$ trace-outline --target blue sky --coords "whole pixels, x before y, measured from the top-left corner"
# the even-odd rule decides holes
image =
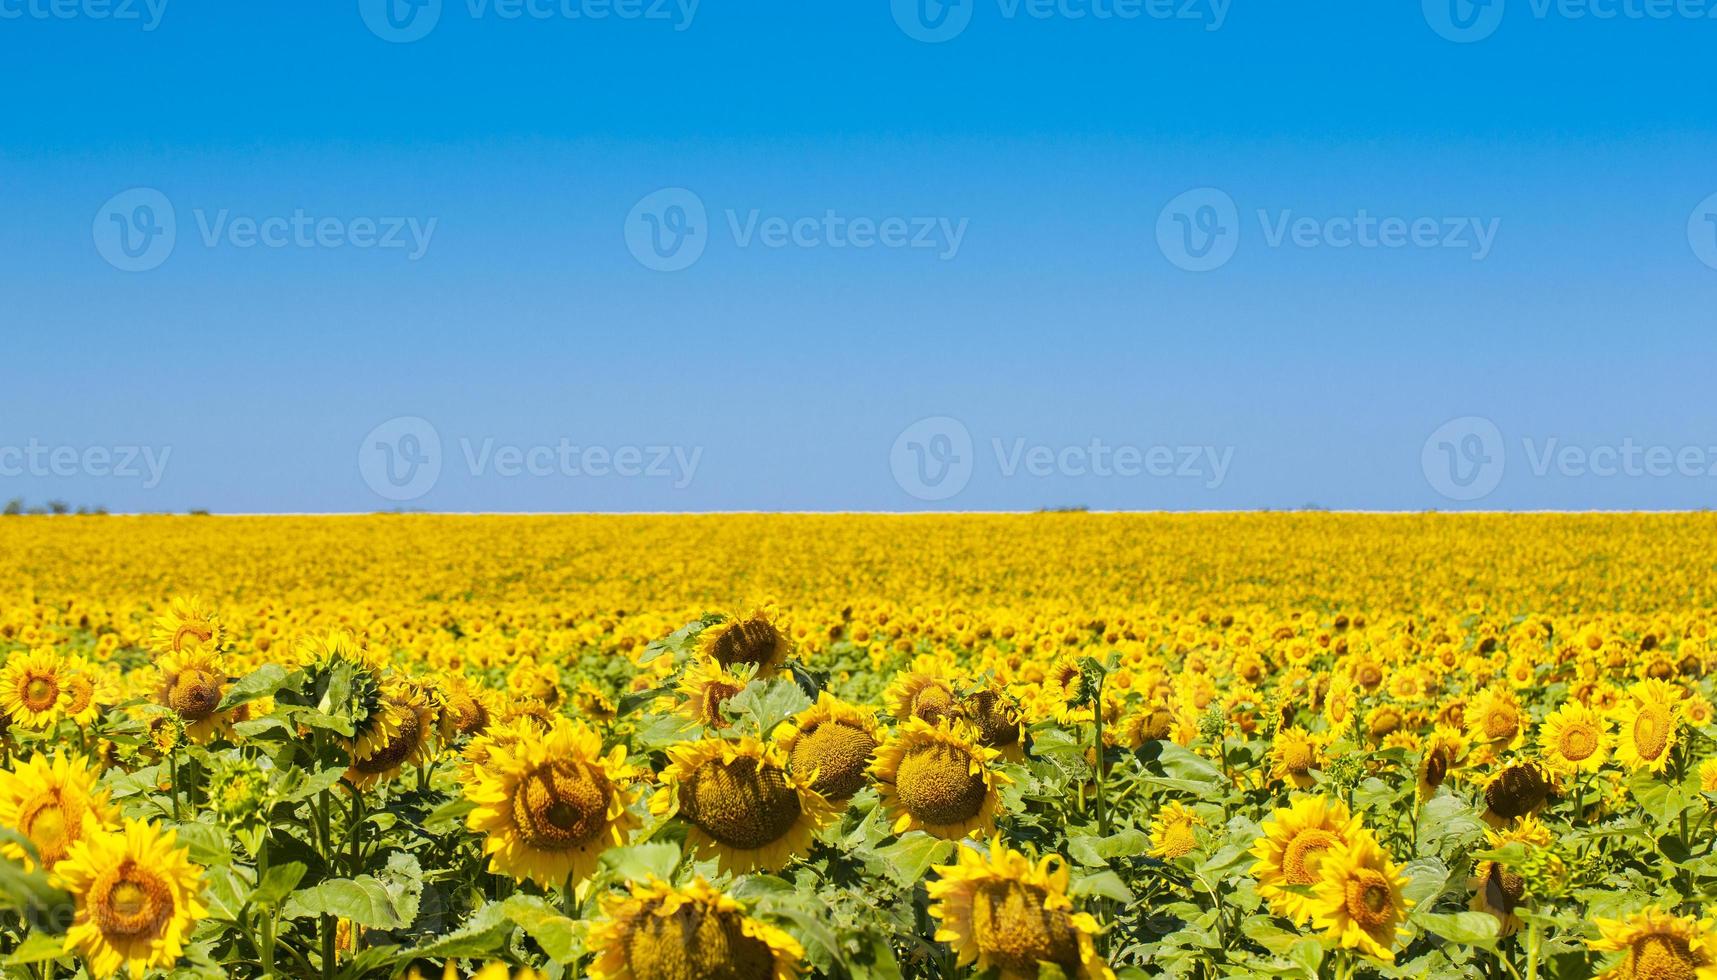
[[[1497,0],[1499,7],[1341,2],[1315,6],[1178,0],[962,0],[963,5],[575,1],[445,0],[410,42],[369,29],[364,3],[258,5],[114,0],[138,20],[97,17],[107,0],[0,0],[0,166],[4,360],[0,362],[0,495],[151,511],[585,510],[1177,508],[1694,508],[1717,499],[1717,402],[1708,394],[1717,340],[1717,145],[1708,80],[1717,2]],[[1234,246],[1224,262],[1201,272],[1174,243],[1195,226]],[[654,257],[649,230],[678,227],[690,201],[695,250]],[[170,251],[125,258],[117,234],[158,243],[163,200],[175,227]],[[1359,224],[1394,219],[1397,247],[1351,244]],[[944,11],[965,28],[939,44],[916,39]],[[1483,36],[1457,43],[1437,32],[1471,20]]]

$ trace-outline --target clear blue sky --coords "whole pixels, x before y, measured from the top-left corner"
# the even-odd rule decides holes
[[[965,7],[759,1],[593,19],[615,3],[537,0],[540,19],[493,0],[445,0],[425,37],[400,44],[377,35],[357,2],[264,5],[168,0],[156,24],[93,17],[104,0],[63,0],[72,18],[50,17],[52,0],[0,0],[0,278],[0,494],[132,511],[545,510],[1191,508],[1689,508],[1717,501],[1717,475],[1594,474],[1577,464],[1631,444],[1717,461],[1717,236],[1698,206],[1717,190],[1711,73],[1717,18],[1574,15],[1543,0],[1508,0],[1490,35],[1461,44],[1439,35],[1437,3],[1229,3],[1108,0],[963,0]],[[538,453],[545,475],[501,476],[498,448],[560,445],[580,447],[675,447],[698,464],[688,476],[567,474]],[[1172,198],[1208,186],[1233,201],[1233,257],[1208,272],[1185,271],[1159,242]],[[1508,467],[1473,501],[1439,493],[1432,431],[1466,415],[1492,421]],[[427,419],[441,443],[438,477],[390,501],[362,462],[376,427],[402,415]],[[648,220],[634,204],[678,186],[706,208],[697,260],[678,272],[648,267]],[[1079,462],[1094,440],[1106,447],[1211,447],[1223,476],[1095,475]],[[112,236],[139,216],[131,188],[159,191],[177,224],[171,252],[145,272],[115,268]],[[944,465],[950,446],[901,433],[931,415],[956,418],[972,442],[961,492],[925,494],[895,463]],[[1452,247],[1336,247],[1360,213],[1464,228]],[[930,247],[834,248],[827,215],[920,227]],[[241,221],[329,219],[329,241],[247,246]],[[158,477],[112,475],[89,448],[168,452]],[[358,246],[396,217],[435,225],[422,249]],[[765,244],[768,217],[818,219],[780,248]],[[942,44],[911,36],[946,12],[967,26]],[[1534,470],[1550,441],[1585,455]],[[1038,477],[1019,455],[1036,445],[1056,458]],[[1600,10],[1640,13],[1645,0],[1596,0]],[[1479,256],[1467,218],[1494,234]],[[1319,221],[1298,245],[1288,222]],[[56,472],[52,450],[79,454]]]

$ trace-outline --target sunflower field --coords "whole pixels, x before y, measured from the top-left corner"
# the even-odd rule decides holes
[[[794,978],[1588,978],[1717,979],[1717,731],[1711,676],[1717,664],[1717,515],[1076,514],[992,515],[112,517],[0,520],[0,976],[775,980]]]

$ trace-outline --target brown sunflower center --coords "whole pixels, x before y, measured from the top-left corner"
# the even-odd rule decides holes
[[[1378,871],[1367,868],[1357,869],[1347,883],[1346,902],[1348,916],[1368,932],[1375,932],[1389,924],[1392,918],[1392,894],[1387,879]]]
[[[1577,722],[1564,729],[1558,741],[1558,750],[1563,757],[1570,761],[1577,762],[1590,758],[1599,746],[1598,734],[1591,725],[1581,722]]]
[[[353,762],[353,768],[359,772],[372,775],[387,772],[400,766],[418,746],[423,733],[417,712],[408,709],[399,714],[399,731],[382,747],[367,757]]]
[[[626,942],[626,958],[632,977],[666,980],[767,980],[775,975],[773,951],[764,941],[744,933],[742,916],[729,912],[713,912],[703,906],[689,903],[664,916],[653,909],[644,911],[634,921]]]
[[[544,850],[566,850],[585,844],[597,837],[605,826],[612,790],[605,774],[579,761],[552,761],[532,770],[521,779],[512,798],[512,821],[521,838],[532,847]]]
[[[788,783],[784,772],[772,765],[759,765],[758,759],[742,757],[727,763],[717,760],[706,761],[691,775],[682,792],[682,809],[690,820],[719,844],[739,849],[754,850],[768,846],[786,835],[800,819],[802,810],[797,793]]]
[[[774,662],[782,636],[773,624],[763,618],[756,618],[730,626],[719,635],[712,646],[711,653],[718,662],[726,668],[739,663],[766,666]]]
[[[1284,850],[1281,864],[1284,877],[1288,884],[1296,886],[1308,886],[1316,883],[1319,863],[1325,852],[1339,844],[1341,840],[1332,832],[1322,828],[1308,828],[1297,833],[1288,843]]]
[[[51,709],[59,699],[60,686],[56,677],[46,674],[30,674],[22,686],[22,700],[26,708],[33,712],[45,712]]]
[[[1046,894],[1043,888],[1015,881],[991,879],[980,884],[973,895],[971,917],[973,936],[980,951],[1008,976],[1037,976],[1040,963],[1053,963],[1072,976],[1080,965],[1078,935],[1065,911],[1045,909]]]
[[[1640,980],[1694,980],[1699,965],[1695,960],[1686,941],[1680,937],[1663,934],[1651,934],[1636,940],[1631,949],[1631,976]]]
[[[1535,768],[1531,766],[1514,765],[1502,770],[1485,788],[1485,797],[1488,808],[1495,814],[1506,819],[1513,819],[1530,813],[1542,803],[1548,794],[1548,786]]]
[[[221,678],[213,672],[193,668],[181,672],[174,680],[168,692],[168,706],[187,722],[203,721],[213,715],[221,697]]]
[[[1517,731],[1518,721],[1514,712],[1508,708],[1500,706],[1487,711],[1483,719],[1483,725],[1486,737],[1494,742],[1513,738]]]
[[[1448,750],[1442,746],[1437,746],[1428,753],[1424,766],[1424,779],[1426,784],[1433,788],[1441,786],[1447,776],[1449,767]]]
[[[918,691],[912,699],[910,712],[911,716],[921,718],[934,726],[953,709],[954,703],[951,693],[941,685],[931,684]]]
[[[997,692],[984,690],[967,697],[961,704],[962,713],[977,729],[980,743],[990,748],[1004,748],[1018,742],[1020,735],[1019,723],[1011,708]]]
[[[1487,904],[1506,913],[1511,913],[1521,902],[1525,893],[1525,880],[1522,876],[1511,871],[1499,864],[1492,862],[1485,878],[1485,895]]]
[[[138,866],[128,858],[96,879],[87,893],[87,912],[106,938],[128,940],[145,940],[157,938],[173,914],[174,904],[170,887],[161,877]]]
[[[851,725],[830,721],[818,725],[796,741],[790,755],[790,766],[795,773],[805,775],[816,772],[812,788],[832,799],[845,799],[862,788],[866,779],[866,771],[877,742],[864,729]]]
[[[1643,706],[1633,722],[1632,729],[1637,752],[1641,759],[1655,760],[1667,749],[1671,728],[1671,721],[1668,710],[1659,705],[1649,704]]]
[[[1169,736],[1174,718],[1173,712],[1169,708],[1162,706],[1157,706],[1149,710],[1144,716],[1140,726],[1141,738],[1145,740],[1164,740]]]
[[[1382,682],[1382,674],[1380,668],[1376,665],[1367,663],[1360,667],[1355,676],[1356,682],[1361,686],[1368,689],[1376,688]]]
[[[487,709],[476,699],[466,692],[458,691],[446,697],[444,718],[451,729],[460,734],[472,734],[481,731],[488,726],[489,718]]]
[[[977,816],[982,808],[989,788],[982,774],[972,772],[974,761],[970,754],[956,746],[938,742],[919,746],[908,751],[898,765],[895,781],[898,797],[907,811],[920,821],[935,826],[960,824]]]

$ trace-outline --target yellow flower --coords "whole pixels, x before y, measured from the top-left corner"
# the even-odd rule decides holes
[[[625,764],[625,747],[616,745],[606,756],[601,753],[601,737],[585,724],[562,719],[545,735],[490,747],[483,763],[475,767],[464,795],[478,806],[467,817],[467,827],[485,835],[484,846],[492,872],[533,881],[546,888],[585,880],[596,870],[601,853],[609,847],[624,845],[639,821],[628,809],[629,795],[623,787],[632,774]]]
[[[732,617],[708,628],[699,636],[699,649],[704,657],[724,667],[730,668],[740,664],[749,664],[757,668],[757,676],[767,676],[784,664],[791,652],[791,640],[761,610],[746,618]]]
[[[1170,860],[1186,855],[1198,847],[1196,828],[1203,826],[1203,819],[1176,800],[1164,806],[1153,819],[1150,828],[1151,849],[1147,852],[1150,856]]]
[[[1468,703],[1465,710],[1466,735],[1474,745],[1486,745],[1498,751],[1518,749],[1525,743],[1527,720],[1514,693],[1494,686],[1478,692]]]
[[[1515,912],[1524,902],[1527,882],[1517,871],[1498,862],[1486,860],[1477,863],[1467,886],[1474,892],[1469,906],[1472,910],[1489,913],[1498,920],[1501,935],[1508,936],[1518,931],[1522,924]],[[1504,831],[1486,831],[1488,847],[1495,849],[1516,842],[1539,847],[1549,847],[1553,838],[1547,827],[1529,815],[1521,819],[1516,826]]]
[[[1601,938],[1587,943],[1594,951],[1626,953],[1613,968],[1599,975],[1602,980],[1717,980],[1717,923],[1708,917],[1677,916],[1663,912],[1654,906],[1623,919],[1596,919]]]
[[[805,955],[802,945],[782,930],[749,915],[744,905],[715,890],[701,877],[678,889],[653,877],[644,883],[632,882],[627,896],[605,898],[602,903],[603,919],[592,925],[587,944],[596,957],[589,970],[592,980],[790,980],[799,976]]]
[[[1428,801],[1460,764],[1467,750],[1467,742],[1459,730],[1439,724],[1426,741],[1416,768],[1416,786],[1417,798],[1420,803]]]
[[[1352,948],[1384,961],[1394,961],[1393,947],[1404,931],[1404,920],[1413,903],[1402,894],[1407,880],[1369,831],[1359,827],[1344,846],[1329,848],[1318,863],[1318,878],[1310,902],[1313,926],[1323,932],[1327,941],[1340,948]]]
[[[1650,679],[1634,683],[1626,691],[1627,696],[1611,711],[1620,729],[1614,758],[1631,771],[1646,770],[1660,774],[1667,765],[1678,736],[1680,688],[1665,681]]]
[[[63,753],[52,759],[40,754],[15,764],[13,770],[0,770],[0,827],[14,829],[30,841],[40,858],[41,865],[49,869],[66,855],[70,845],[115,825],[117,814],[108,804],[108,792],[96,789],[97,772],[87,759]],[[35,866],[23,848],[15,843],[0,844],[0,854],[22,863],[26,870]]]
[[[812,788],[829,800],[846,800],[866,784],[873,753],[883,739],[873,710],[850,705],[825,691],[820,693],[816,704],[776,727],[773,738],[788,758],[790,771],[798,777],[809,780]]]
[[[884,691],[884,703],[890,715],[902,723],[918,718],[933,725],[952,715],[956,708],[956,696],[951,683],[937,672],[915,670],[899,674]]]
[[[72,843],[64,860],[55,865],[55,876],[75,898],[75,918],[65,937],[64,951],[80,953],[94,976],[108,977],[124,969],[134,974],[174,964],[182,954],[185,942],[206,910],[197,900],[202,886],[202,869],[191,863],[172,830],[163,831],[141,820],[127,820],[122,831],[96,834]]]
[[[1608,758],[1612,737],[1603,718],[1596,710],[1569,700],[1546,717],[1540,732],[1540,750],[1550,768],[1566,773],[1597,772]]]
[[[1707,759],[1701,763],[1698,772],[1702,792],[1711,793],[1717,793],[1717,759]]]
[[[1359,824],[1342,801],[1320,796],[1303,796],[1293,801],[1289,807],[1276,810],[1262,825],[1262,835],[1250,851],[1257,860],[1249,871],[1258,882],[1258,895],[1268,901],[1276,913],[1302,926],[1311,920],[1312,912],[1309,890],[1319,882],[1319,864],[1329,851],[1346,847],[1359,829]]]
[[[940,923],[933,938],[948,943],[957,952],[959,968],[976,964],[978,971],[998,970],[1000,980],[1037,980],[1041,964],[1054,964],[1071,980],[1112,980],[1114,973],[1096,952],[1093,940],[1099,925],[1089,914],[1076,912],[1068,893],[1070,876],[1066,863],[1058,856],[1045,856],[1034,862],[1026,854],[1010,849],[999,835],[991,839],[987,856],[970,846],[958,847],[955,863],[934,868],[937,878],[925,885],[932,903],[928,913]]]
[[[1270,755],[1271,776],[1275,781],[1287,783],[1302,789],[1310,787],[1314,781],[1310,771],[1322,768],[1322,740],[1297,727],[1278,729],[1273,740]]]
[[[727,722],[721,711],[721,706],[744,689],[746,682],[728,671],[724,666],[713,660],[705,661],[701,660],[694,663],[684,675],[678,686],[678,691],[685,699],[679,705],[679,712],[691,721],[712,728],[726,727]]]
[[[65,661],[50,648],[42,647],[25,654],[16,654],[9,658],[0,672],[0,707],[18,727],[33,729],[48,729],[60,719],[65,703]]]
[[[199,650],[211,654],[218,652],[224,637],[224,631],[217,615],[211,610],[205,609],[200,598],[195,596],[176,596],[171,599],[167,610],[155,620],[151,638],[151,645],[157,654],[183,654]]]
[[[211,645],[186,643],[182,650],[164,653],[159,664],[158,702],[173,711],[184,722],[188,736],[201,745],[230,727],[230,719],[220,716],[216,710],[224,694],[227,675],[216,650]]]
[[[816,832],[836,815],[836,811],[811,785],[809,779],[791,773],[780,749],[749,737],[735,740],[710,738],[669,748],[670,764],[660,775],[663,786],[651,800],[651,812],[659,817],[678,812],[688,823],[688,842],[698,854],[716,859],[721,869],[734,874],[778,870],[809,850]]]
[[[967,725],[933,726],[916,716],[896,730],[878,750],[870,771],[878,780],[885,805],[895,817],[891,830],[898,835],[917,829],[945,839],[961,839],[976,832],[993,833],[995,817],[1000,805],[999,786],[1012,781],[995,767],[998,751],[980,745]]]
[[[392,733],[386,742],[372,746],[366,754],[355,756],[344,777],[360,789],[369,788],[394,777],[407,765],[419,765],[431,756],[430,740],[435,728],[435,711],[427,695],[402,687],[391,692],[380,709],[392,716],[386,728]]]
[[[1483,789],[1486,808],[1481,817],[1493,827],[1501,827],[1516,819],[1534,814],[1545,805],[1553,788],[1543,767],[1533,760],[1515,759],[1498,766],[1486,780]]]

